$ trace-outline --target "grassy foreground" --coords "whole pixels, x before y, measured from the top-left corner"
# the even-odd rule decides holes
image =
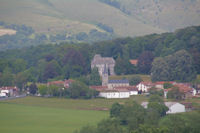
[[[31,133],[72,133],[76,130],[88,124],[95,124],[101,120],[108,117],[108,112],[102,111],[80,110],[63,109],[59,108],[40,107],[32,106],[20,105],[16,104],[0,103],[0,129],[2,133],[26,133],[24,132]]]
[[[118,102],[123,104],[126,102],[134,100],[140,102],[145,100],[146,98],[142,96],[136,96],[129,99],[102,99],[80,100],[54,98],[28,97],[4,101],[0,101],[0,132],[5,133],[64,133],[72,133],[76,130],[80,129],[83,126],[90,124],[96,124],[101,120],[109,117],[109,111],[99,111],[102,110],[109,110],[109,109],[113,103]]]

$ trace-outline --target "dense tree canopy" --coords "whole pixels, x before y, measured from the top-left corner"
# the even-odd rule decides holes
[[[159,58],[154,60],[152,70],[151,69],[152,79],[154,81],[171,81],[178,80],[176,81],[186,82],[191,81],[196,78],[196,72],[193,64],[193,60],[189,53],[184,50],[181,50],[171,55],[167,56],[163,58]]]
[[[118,74],[149,73],[150,66],[152,65],[151,73],[153,81],[163,80],[164,81],[170,80],[187,81],[192,81],[195,77],[195,71],[200,74],[200,39],[199,41],[200,30],[199,25],[195,27],[191,27],[179,30],[173,33],[164,33],[159,35],[155,34],[149,35],[143,37],[127,38],[121,38],[110,41],[98,42],[93,44],[73,43],[62,43],[58,45],[53,45],[51,44],[47,45],[33,46],[29,48],[18,49],[5,51],[0,53],[0,85],[12,85],[17,84],[21,88],[27,81],[36,82],[46,82],[49,80],[61,80],[71,78],[86,77],[91,73],[90,64],[91,60],[96,53],[100,54],[104,57],[113,57],[116,61],[115,72]],[[136,67],[130,64],[129,59],[141,59],[138,57],[141,57],[143,64]],[[20,81],[18,77],[26,77]],[[154,55],[155,59],[151,65],[151,62]],[[96,34],[96,32],[92,30],[91,34]]]

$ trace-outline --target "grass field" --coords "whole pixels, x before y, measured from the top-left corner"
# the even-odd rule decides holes
[[[52,133],[72,133],[76,130],[81,128],[83,126],[90,124],[95,124],[101,120],[109,117],[109,111],[107,111],[113,103],[118,102],[122,104],[129,102],[134,100],[139,102],[146,101],[147,98],[144,96],[135,96],[128,99],[102,99],[80,100],[65,99],[53,98],[29,97],[3,101],[0,101],[0,132],[5,133]]]
[[[31,106],[12,104],[0,103],[0,129],[1,133],[26,133],[24,132],[31,133],[72,133],[77,129],[78,129],[83,126],[89,124],[94,124],[103,119],[109,116],[107,112],[99,111],[89,111],[64,109],[56,108],[41,107]]]
[[[110,76],[110,79],[121,79],[125,78],[129,79],[134,76],[140,76],[141,77],[143,81],[151,81],[151,79],[150,75],[143,75],[139,74],[135,74],[133,75],[123,75],[117,76],[119,75],[114,76]]]
[[[109,110],[113,103],[118,102],[122,104],[123,104],[126,102],[133,101],[133,100],[138,102],[140,103],[143,101],[147,100],[147,97],[143,96],[134,96],[129,99],[99,99],[81,100],[82,99],[77,100],[60,98],[51,98],[33,97],[19,98],[19,99],[3,101],[0,102],[10,104],[24,105],[31,106],[43,107],[56,108],[64,109],[83,110]]]

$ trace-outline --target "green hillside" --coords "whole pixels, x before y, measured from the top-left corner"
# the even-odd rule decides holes
[[[118,9],[100,2],[97,0],[37,0],[28,0],[30,1],[24,0],[0,0],[0,20],[11,23],[22,24],[33,27],[37,32],[42,33],[56,33],[65,32],[70,35],[75,33],[84,32],[88,33],[91,29],[95,29],[103,31],[95,25],[98,23],[102,23],[107,25],[113,28],[116,34],[122,36],[135,36],[153,33],[159,33],[164,31],[162,30],[146,24],[136,19],[125,14]]]
[[[160,33],[166,31],[174,31],[175,29],[182,28],[187,26],[198,25],[200,24],[200,0],[156,0],[148,0],[150,1],[142,0],[27,0],[0,0],[0,20],[14,24],[24,24],[32,27],[39,33],[46,33],[50,34],[55,33],[66,33],[68,36],[82,32],[88,33],[90,30],[95,29],[102,32],[107,32],[97,26],[98,23],[106,24],[114,29],[114,33],[119,36],[137,36],[144,35],[152,33]]]
[[[199,25],[200,23],[200,0],[105,0],[108,1],[116,1],[121,4],[120,5],[120,9],[126,13],[130,16],[144,22],[144,23],[167,30],[168,31],[172,31],[176,29],[194,25]],[[102,1],[106,1],[104,0],[99,0]]]

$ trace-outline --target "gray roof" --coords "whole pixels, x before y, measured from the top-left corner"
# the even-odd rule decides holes
[[[175,102],[165,102],[164,104],[169,108],[174,105],[178,103],[179,104],[181,103]],[[142,102],[142,104],[141,104],[143,107],[147,107],[148,103],[149,102]]]
[[[95,55],[91,63],[94,64],[115,64],[115,62],[113,58],[111,57],[100,57],[102,56],[98,54],[96,55]]]
[[[108,69],[107,71],[106,65],[104,65],[104,69],[103,74],[108,74]]]
[[[130,82],[126,79],[122,80],[109,80],[108,84],[109,83],[128,83]]]

